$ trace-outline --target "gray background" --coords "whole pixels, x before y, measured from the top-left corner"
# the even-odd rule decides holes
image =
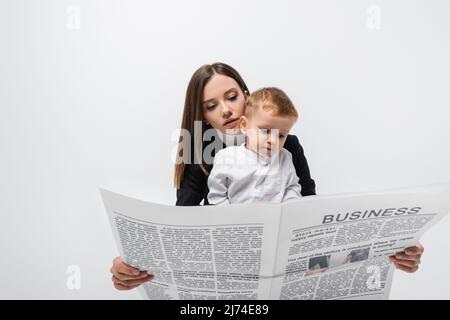
[[[241,73],[251,90],[264,86],[279,86],[289,94],[300,111],[300,118],[293,131],[302,141],[319,194],[363,191],[446,181],[450,181],[450,110],[450,1],[353,0],[275,1],[125,1],[1,0],[0,5],[0,195],[1,229],[0,298],[125,298],[141,298],[136,291],[120,292],[113,289],[109,272],[112,259],[117,253],[98,191],[99,186],[115,183],[124,189],[160,203],[174,204],[175,198],[172,179],[173,132],[180,124],[185,91],[192,72],[202,64],[221,61],[231,64]],[[421,268],[416,274],[396,273],[390,298],[450,298],[448,268],[450,260],[448,232],[450,221],[448,217],[422,238],[426,249]],[[66,269],[71,265],[80,266],[81,289],[68,290]],[[381,27],[378,31],[367,25],[369,5],[376,5],[381,11]],[[80,10],[79,28],[74,24],[72,4]]]

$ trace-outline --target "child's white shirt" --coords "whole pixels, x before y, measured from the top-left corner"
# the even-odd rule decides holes
[[[279,153],[270,157],[261,157],[256,152],[249,150],[243,144],[239,146],[231,146],[221,150],[215,155],[213,167],[208,178],[208,202],[215,205],[235,203],[262,202],[269,202],[278,203],[301,197],[301,187],[298,183],[299,179],[296,173],[292,160],[292,154],[283,147]]]

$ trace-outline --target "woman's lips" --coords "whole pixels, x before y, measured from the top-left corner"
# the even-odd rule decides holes
[[[223,126],[226,127],[235,127],[236,123],[239,119],[240,118],[236,118],[236,119],[227,120],[224,124]]]

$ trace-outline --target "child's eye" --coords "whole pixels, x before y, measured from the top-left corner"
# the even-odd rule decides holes
[[[215,105],[209,105],[205,107],[207,108],[206,109],[209,111],[213,110],[215,107]]]
[[[280,133],[279,138],[284,138],[284,135],[281,134]]]

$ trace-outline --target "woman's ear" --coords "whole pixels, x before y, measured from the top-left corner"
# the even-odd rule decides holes
[[[240,119],[239,125],[242,133],[244,134],[246,133],[247,123],[248,125],[248,120],[245,116],[241,116]]]

